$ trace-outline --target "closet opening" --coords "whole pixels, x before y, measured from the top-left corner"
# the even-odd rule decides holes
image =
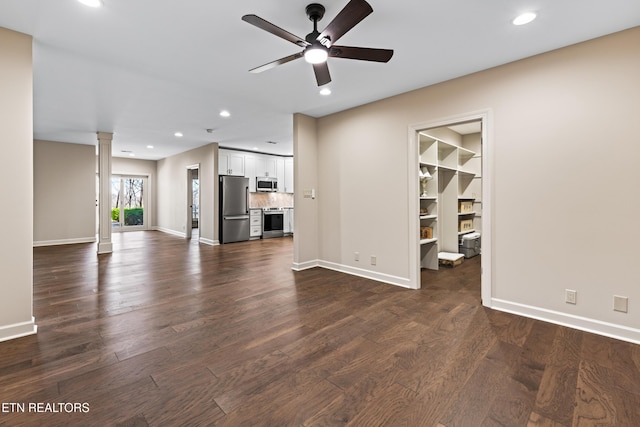
[[[413,164],[417,166],[412,204],[415,208],[416,240],[416,288],[423,286],[421,270],[425,269],[436,270],[447,268],[457,268],[465,262],[474,264],[478,269],[477,273],[481,277],[482,301],[488,303],[490,299],[490,225],[487,206],[488,188],[485,176],[486,133],[487,113],[434,123],[412,126],[410,130],[415,150]]]

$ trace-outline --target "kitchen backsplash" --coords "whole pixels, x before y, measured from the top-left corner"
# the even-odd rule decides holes
[[[250,207],[253,208],[282,207],[293,207],[293,194],[291,193],[263,192],[265,193],[254,192],[256,193],[250,193]]]

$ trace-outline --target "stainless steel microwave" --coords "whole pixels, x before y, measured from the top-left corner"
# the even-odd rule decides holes
[[[277,183],[277,178],[273,177],[256,177],[256,191],[261,192],[275,192],[278,190]]]

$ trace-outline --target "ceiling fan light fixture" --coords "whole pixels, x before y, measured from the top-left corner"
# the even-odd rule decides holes
[[[327,58],[328,58],[328,54],[327,50],[318,43],[314,43],[314,44],[305,49],[304,54],[305,61],[311,64],[318,64],[326,62]]]

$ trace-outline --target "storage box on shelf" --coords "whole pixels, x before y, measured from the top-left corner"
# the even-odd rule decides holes
[[[481,247],[480,240],[481,237],[479,233],[475,232],[471,232],[462,236],[460,242],[459,252],[463,254],[465,258],[470,258],[479,255]]]
[[[421,226],[420,229],[420,238],[423,239],[432,239],[433,237],[433,228],[431,227],[425,226]]]
[[[462,233],[472,232],[474,230],[473,227],[473,220],[471,219],[467,219],[463,220],[459,220],[459,232]]]
[[[458,212],[462,214],[474,213],[473,212],[473,200],[459,200],[459,208]]]

